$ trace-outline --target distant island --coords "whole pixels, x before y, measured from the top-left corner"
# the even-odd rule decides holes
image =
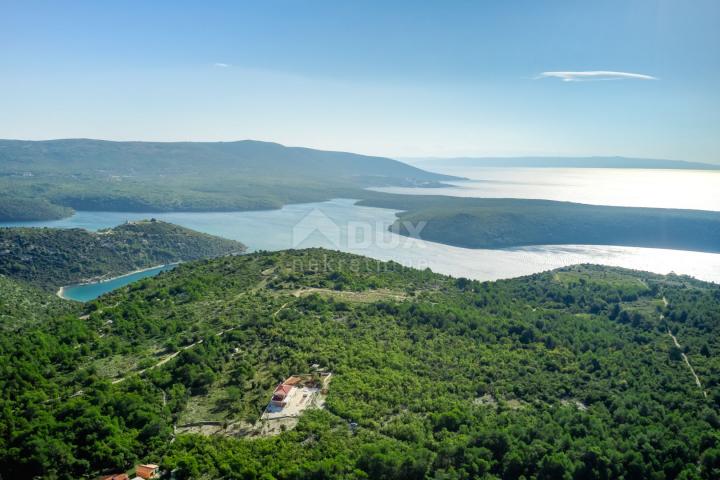
[[[81,229],[29,228],[0,228],[0,274],[26,282],[47,291],[51,291],[68,284],[101,279],[124,274],[137,270],[164,264],[226,255],[245,252],[246,248],[242,243],[198,232],[166,222],[148,220],[128,223],[109,229],[93,232]]]
[[[409,163],[426,168],[435,168],[443,166],[454,167],[514,167],[537,168],[605,168],[628,169],[669,169],[720,170],[720,164],[715,164],[674,160],[638,158],[615,156],[563,157],[543,156],[530,156],[528,157],[464,157],[442,158],[424,158],[402,159]]]

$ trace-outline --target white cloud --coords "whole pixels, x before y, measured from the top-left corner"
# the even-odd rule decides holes
[[[649,75],[634,73],[610,71],[553,71],[551,72],[543,72],[536,78],[559,78],[566,82],[577,81],[608,80],[621,80],[625,79],[646,80],[657,80],[657,78]]]
[[[213,66],[216,67],[222,68],[226,68],[230,67],[230,64],[222,63],[214,63]]]

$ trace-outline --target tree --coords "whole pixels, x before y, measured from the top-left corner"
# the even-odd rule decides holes
[[[572,476],[573,464],[563,452],[556,452],[544,456],[539,465],[539,470],[537,476],[538,480],[570,480]]]

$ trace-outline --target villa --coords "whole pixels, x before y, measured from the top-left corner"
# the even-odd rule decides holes
[[[146,480],[151,479],[159,478],[160,476],[159,466],[154,464],[144,464],[136,466],[136,475],[141,478]]]
[[[277,407],[284,408],[287,404],[289,399],[295,388],[295,385],[289,385],[285,383],[280,383],[276,388],[271,399],[271,405]]]

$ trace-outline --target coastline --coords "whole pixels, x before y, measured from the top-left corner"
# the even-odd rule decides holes
[[[62,286],[57,290],[56,294],[58,297],[64,300],[72,300],[64,296],[64,292],[65,288],[66,287]]]
[[[69,287],[91,285],[104,283],[130,276],[152,270],[166,267],[178,265],[183,262],[172,262],[165,264],[161,264],[149,267],[138,269],[124,274],[106,278],[101,278],[88,280],[76,283],[72,285],[61,286],[57,291],[56,294],[59,298],[66,300],[75,301],[74,299],[65,296],[65,289]]]

